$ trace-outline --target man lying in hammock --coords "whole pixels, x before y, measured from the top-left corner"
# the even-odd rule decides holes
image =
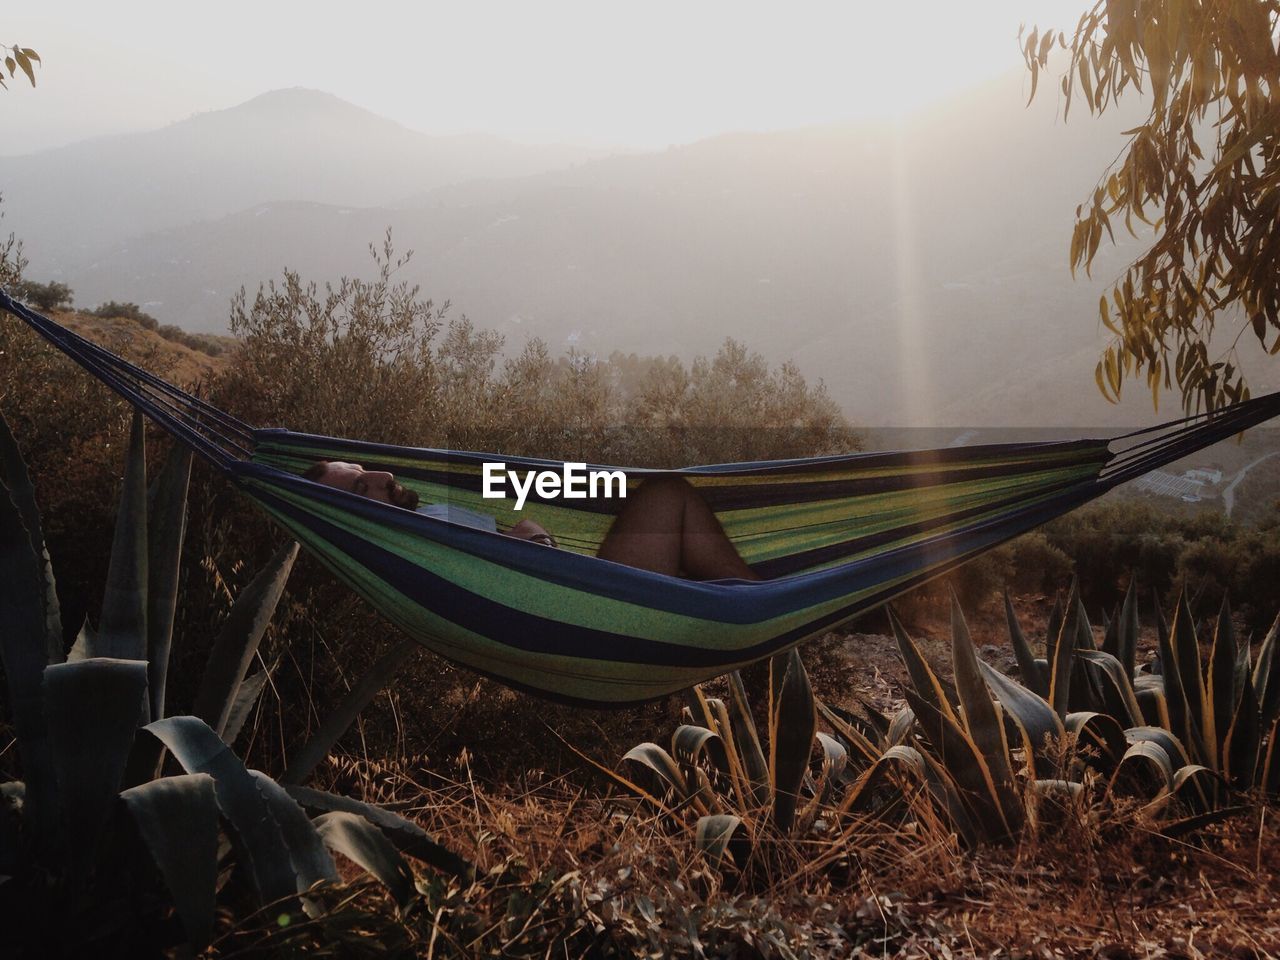
[[[629,493],[625,505],[610,528],[597,554],[599,558],[664,574],[698,580],[733,579],[760,579],[740,557],[709,505],[683,477],[665,476],[646,479],[634,493]],[[387,471],[367,471],[360,464],[338,461],[319,461],[302,475],[307,479],[429,516],[497,533],[497,523],[494,517],[449,504],[419,505],[419,495],[399,482]],[[536,522],[524,518],[507,531],[505,535],[556,547],[555,538]]]

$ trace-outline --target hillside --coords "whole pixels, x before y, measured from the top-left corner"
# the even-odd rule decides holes
[[[188,386],[207,382],[224,372],[237,343],[234,337],[223,336],[213,338],[224,348],[220,355],[214,356],[163,336],[157,331],[149,330],[126,318],[104,318],[76,311],[51,314],[52,318],[74,332],[142,365],[173,383]]]

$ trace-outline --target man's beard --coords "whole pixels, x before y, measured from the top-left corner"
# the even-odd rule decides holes
[[[411,489],[405,487],[397,482],[393,484],[390,494],[392,504],[398,507],[410,510],[415,510],[419,503],[419,496],[417,492]]]

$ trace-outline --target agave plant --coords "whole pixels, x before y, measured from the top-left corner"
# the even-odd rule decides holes
[[[1093,648],[1092,632],[1074,584],[1067,604],[1051,613],[1047,657],[1035,658],[1006,600],[1011,639],[1026,686],[978,659],[959,605],[953,601],[952,638],[955,692],[946,687],[893,613],[890,620],[913,686],[904,692],[914,719],[915,747],[938,767],[933,776],[943,781],[944,809],[963,838],[991,842],[1015,835],[1024,823],[1034,822],[1039,801],[1049,795],[1104,802],[1121,793],[1143,797],[1147,813],[1165,818],[1164,831],[1175,832],[1206,822],[1220,797],[1213,771],[1191,760],[1175,735],[1145,722],[1134,688],[1126,682],[1122,663],[1113,653]],[[1127,657],[1136,652],[1136,618],[1129,609],[1110,621]]]
[[[1108,622],[1100,650],[1074,584],[1066,606],[1057,603],[1050,617],[1046,657],[1035,657],[1006,598],[1011,639],[1024,684],[980,661],[958,602],[952,604],[952,683],[942,679],[891,609],[889,617],[911,684],[902,691],[908,704],[891,719],[864,703],[860,714],[816,701],[796,650],[770,661],[768,754],[762,749],[739,675],[730,674],[728,703],[693,689],[686,722],[673,733],[670,751],[652,742],[640,744],[623,757],[636,775],[610,775],[669,815],[688,808],[696,817],[696,846],[719,864],[739,863],[765,833],[793,837],[818,829],[847,840],[866,818],[928,821],[952,831],[968,846],[1006,841],[1040,821],[1047,798],[1060,803],[1110,803],[1120,797],[1140,797],[1142,810],[1171,834],[1192,829],[1228,813],[1226,784],[1267,786],[1275,776],[1276,692],[1270,673],[1276,630],[1266,638],[1256,666],[1231,638],[1229,610],[1220,615],[1215,651],[1230,648],[1234,672],[1229,686],[1223,655],[1211,656],[1207,683],[1195,706],[1182,683],[1170,708],[1171,670],[1130,681],[1136,662],[1138,624],[1134,592]],[[1162,662],[1187,665],[1186,676],[1202,677],[1185,603],[1162,640]],[[1203,731],[1216,704],[1215,731],[1227,723],[1216,754],[1208,756],[1204,734],[1188,749],[1179,733]],[[830,727],[830,735],[817,729],[819,717]]]
[[[751,849],[764,837],[792,838],[813,830],[822,807],[830,803],[848,759],[845,748],[833,737],[817,730],[817,706],[799,652],[793,651],[770,659],[768,667],[767,737],[763,746],[740,673],[729,674],[729,700],[706,696],[699,686],[690,691],[685,721],[673,734],[670,751],[653,742],[640,743],[626,754],[623,762],[632,768],[632,777],[605,770],[610,777],[667,813],[690,808],[696,815],[696,846],[718,864],[743,863]],[[822,760],[812,767],[811,753],[816,743]]]
[[[296,544],[283,548],[237,597],[211,653],[191,716],[166,716],[165,690],[184,533],[190,454],[176,449],[147,497],[142,421],[135,416],[100,622],[95,630],[85,626],[65,659],[56,587],[27,470],[7,425],[0,418],[0,579],[0,644],[23,779],[0,784],[0,901],[8,939],[46,955],[81,953],[88,947],[151,949],[183,943],[195,951],[210,943],[218,901],[255,903],[284,913],[312,908],[306,892],[339,878],[331,850],[341,853],[382,880],[402,905],[414,895],[414,876],[401,854],[406,853],[460,876],[471,868],[413,824],[377,807],[303,788],[286,789],[259,771],[248,769],[229,747],[264,687],[265,671],[247,675],[296,556]],[[165,750],[186,773],[163,776]],[[180,932],[164,919],[172,913],[180,922]]]
[[[1199,632],[1186,592],[1179,596],[1169,625],[1156,607],[1157,658],[1154,672],[1142,672],[1137,663],[1138,616],[1135,584],[1131,583],[1122,605],[1106,623],[1100,648],[1075,590],[1067,605],[1074,615],[1067,618],[1057,604],[1050,616],[1046,658],[1035,658],[1006,597],[1006,612],[1011,640],[1024,682],[1039,694],[1049,696],[1056,675],[1059,706],[1105,719],[1091,722],[1111,727],[1111,740],[1123,749],[1104,753],[1122,779],[1135,767],[1150,767],[1163,776],[1170,791],[1192,781],[1209,803],[1225,803],[1228,790],[1280,793],[1280,758],[1275,750],[1280,726],[1280,669],[1273,669],[1280,623],[1279,615],[1261,645],[1255,662],[1249,641],[1236,638],[1229,603],[1225,598],[1214,623],[1208,657],[1202,659]],[[1125,735],[1122,742],[1113,734],[1117,725]]]

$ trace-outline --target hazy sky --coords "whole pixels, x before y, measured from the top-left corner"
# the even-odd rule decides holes
[[[540,0],[424,2],[414,3],[240,0],[198,5],[164,0],[37,0],[0,14],[0,38],[35,48],[45,61],[35,90],[16,80],[0,93],[1,153],[18,153],[105,133],[160,126],[201,111],[230,106],[268,90],[299,85],[321,89],[428,133],[488,132],[520,140],[659,147],[734,129],[772,129],[901,113],[1019,66],[1016,36],[1020,23],[1072,28],[1090,0],[936,0],[824,3],[699,0],[631,2]]]

